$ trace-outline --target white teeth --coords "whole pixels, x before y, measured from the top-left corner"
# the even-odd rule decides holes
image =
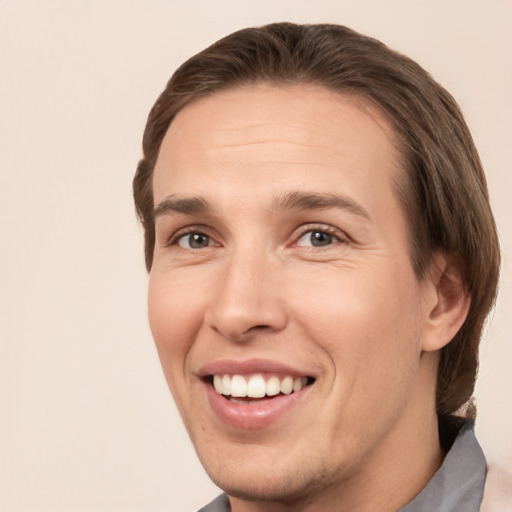
[[[266,392],[266,386],[265,381],[261,375],[251,376],[247,385],[247,396],[254,398],[261,398],[265,396]]]
[[[293,383],[293,391],[296,392],[301,390],[307,383],[307,380],[308,379],[299,377],[300,378],[296,378]]]
[[[292,377],[285,377],[281,383],[280,389],[283,394],[290,394],[293,390],[293,382],[294,382]]]
[[[222,394],[223,390],[222,381],[222,377],[219,375],[214,375],[213,382],[214,387],[217,392],[217,393]]]
[[[278,377],[274,376],[267,381],[266,386],[266,395],[270,396],[274,396],[280,393],[280,382]]]
[[[262,374],[256,374],[247,378],[241,375],[231,375],[213,375],[213,385],[217,393],[236,398],[242,398],[246,397],[255,398],[262,398],[266,396],[275,396],[281,393],[287,395],[293,392],[297,392],[304,388],[307,384],[308,379],[305,377],[294,378],[290,376],[286,376],[281,380],[276,376],[271,376],[266,382]],[[236,403],[248,403],[241,400],[230,400]]]
[[[234,375],[231,379],[231,393],[230,393],[232,397],[246,397],[248,394],[248,385],[244,377],[240,375]]]
[[[231,379],[229,375],[224,375],[222,378],[222,394],[229,395],[231,394]]]

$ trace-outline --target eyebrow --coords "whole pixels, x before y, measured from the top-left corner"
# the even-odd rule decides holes
[[[360,216],[367,219],[371,219],[369,213],[360,205],[348,197],[341,195],[332,193],[302,192],[297,191],[287,193],[280,196],[273,201],[271,211],[294,210],[308,210],[321,209],[338,208],[346,210],[353,214]]]
[[[310,210],[336,208],[346,210],[353,214],[370,219],[368,212],[360,205],[346,196],[330,193],[305,192],[293,191],[279,196],[272,201],[270,211],[273,213],[289,210]],[[213,209],[206,199],[199,197],[191,197],[181,198],[173,196],[168,196],[161,201],[154,209],[154,218],[175,212],[190,215],[201,213],[212,213]]]
[[[210,213],[212,209],[208,202],[204,199],[200,197],[181,198],[177,198],[173,196],[170,196],[163,199],[154,209],[154,218],[156,218],[174,212],[186,214],[206,213]]]

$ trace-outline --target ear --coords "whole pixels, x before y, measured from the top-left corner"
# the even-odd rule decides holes
[[[437,351],[449,343],[460,329],[466,318],[470,307],[471,298],[463,282],[460,266],[456,260],[441,253],[434,254],[432,265],[429,274],[425,279],[428,281],[427,285],[431,293],[428,293],[427,306],[428,311],[427,326],[422,346],[424,351]]]

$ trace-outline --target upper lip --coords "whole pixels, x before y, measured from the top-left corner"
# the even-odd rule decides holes
[[[265,373],[280,374],[295,377],[314,377],[314,375],[274,360],[260,359],[241,360],[227,359],[222,359],[207,364],[201,367],[197,373],[201,378],[217,374],[244,375],[260,373]]]

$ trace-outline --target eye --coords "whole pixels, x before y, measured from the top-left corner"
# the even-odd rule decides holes
[[[297,242],[297,246],[307,247],[305,246],[320,247],[324,247],[332,244],[339,241],[334,235],[328,232],[320,230],[309,230],[300,237]]]
[[[197,232],[191,232],[178,237],[175,242],[179,247],[186,249],[199,249],[207,247],[213,245],[211,238],[207,235],[203,233]]]

